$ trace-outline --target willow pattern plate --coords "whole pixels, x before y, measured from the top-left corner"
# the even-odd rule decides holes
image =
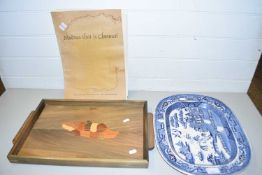
[[[154,126],[156,135],[156,142],[159,152],[167,163],[172,167],[186,174],[208,175],[223,174],[221,175],[231,174],[241,170],[248,165],[251,155],[250,147],[247,139],[236,117],[226,105],[220,101],[214,98],[200,95],[186,94],[182,94],[180,95],[171,96],[162,100],[158,105],[155,112]]]

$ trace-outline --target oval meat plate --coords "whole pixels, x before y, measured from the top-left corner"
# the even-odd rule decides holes
[[[171,96],[161,100],[156,109],[154,123],[156,144],[161,155],[166,162],[172,167],[185,174],[207,175],[222,174],[222,175],[234,173],[241,170],[248,165],[251,155],[250,147],[247,139],[236,117],[228,107],[220,101],[214,98],[206,96],[190,94],[182,94],[180,95]]]

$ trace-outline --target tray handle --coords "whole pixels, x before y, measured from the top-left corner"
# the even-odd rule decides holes
[[[17,142],[24,132],[28,126],[28,124],[29,126],[33,118],[33,115],[35,111],[32,111],[24,122],[22,126],[17,133],[13,139],[12,142],[14,144]]]
[[[148,113],[147,115],[148,123],[148,135],[149,133],[148,140],[148,150],[150,150],[154,149],[155,144],[154,141],[154,135],[153,120],[153,115],[152,113]]]

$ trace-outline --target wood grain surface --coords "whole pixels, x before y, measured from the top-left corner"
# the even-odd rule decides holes
[[[148,128],[146,102],[142,101],[94,101],[44,100],[38,107],[35,112],[31,114],[16,136],[13,141],[15,149],[11,150],[8,157],[11,162],[22,162],[51,164],[74,165],[106,166],[143,167],[147,167],[148,163],[148,149],[154,147],[154,145],[147,135],[152,129]],[[66,130],[62,127],[63,123],[75,121],[84,122],[88,120],[97,123],[103,123],[113,131],[120,132],[115,138],[106,139],[101,137],[93,138],[82,137],[70,131]],[[24,132],[29,125],[33,128],[25,136]],[[23,138],[23,143],[20,139]],[[20,146],[15,146],[19,143]]]

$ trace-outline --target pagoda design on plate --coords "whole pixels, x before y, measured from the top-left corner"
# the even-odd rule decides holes
[[[205,174],[231,174],[244,168],[249,162],[251,154],[250,147],[246,137],[237,119],[228,107],[218,100],[207,96],[188,94],[182,94],[165,98],[157,105],[155,116],[155,122],[156,142],[161,155],[168,164],[182,172],[188,174],[196,174],[200,175]]]

